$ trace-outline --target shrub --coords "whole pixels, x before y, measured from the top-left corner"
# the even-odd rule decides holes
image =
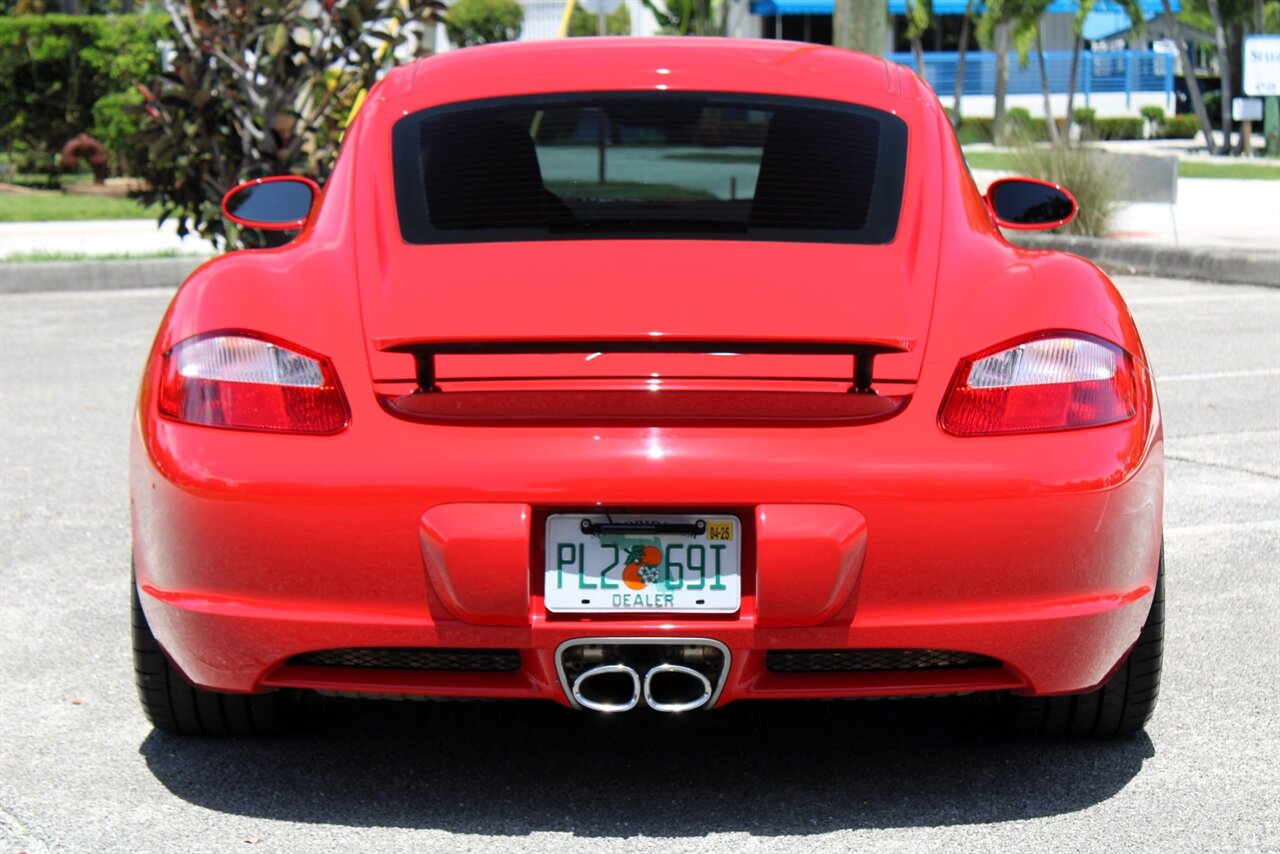
[[[588,12],[579,4],[575,3],[570,22],[568,35],[572,37],[598,35],[598,20],[596,15]],[[631,35],[631,20],[628,8],[624,2],[612,13],[606,16],[606,35]]]
[[[95,105],[106,96],[120,94],[157,73],[160,65],[159,44],[169,30],[167,17],[151,15],[107,16],[21,15],[0,17],[0,148],[9,154],[17,171],[54,171],[54,155],[67,140],[82,132],[95,133]],[[112,154],[130,157],[117,147]]]
[[[1030,111],[1022,107],[1010,107],[1006,113],[1006,122],[1011,130],[1015,130],[1030,127],[1033,121]]]
[[[1093,129],[1098,139],[1103,140],[1132,140],[1142,138],[1143,120],[1135,117],[1109,117],[1096,120]]]
[[[457,0],[447,11],[445,23],[449,39],[456,46],[463,47],[515,40],[520,34],[523,23],[524,10],[516,0]]]
[[[1084,129],[1091,129],[1095,123],[1096,119],[1096,110],[1088,107],[1081,107],[1073,109],[1073,119],[1076,124]]]
[[[146,165],[146,150],[137,144],[143,113],[144,98],[138,90],[132,90],[109,94],[98,99],[93,106],[93,125],[90,133],[106,146],[111,159],[112,171],[117,174],[140,175]]]
[[[1139,112],[1142,117],[1157,127],[1163,125],[1165,118],[1165,113],[1162,107],[1152,105],[1142,107]]]
[[[974,142],[991,142],[993,138],[993,119],[985,117],[974,117],[962,116],[957,132],[958,138],[962,144]]]
[[[1194,139],[1200,131],[1198,120],[1193,114],[1171,116],[1163,125],[1163,134],[1166,138],[1177,139]]]
[[[1056,183],[1068,189],[1076,198],[1079,208],[1076,218],[1063,229],[1067,233],[1095,236],[1106,235],[1112,217],[1119,206],[1119,199],[1126,180],[1116,160],[1103,157],[1085,147],[1056,146],[1022,146],[1013,151],[1015,169],[1023,174]]]
[[[438,5],[415,1],[408,12],[398,0],[351,0],[330,4],[315,3],[205,4],[187,0],[163,0],[172,15],[176,55],[171,70],[155,78],[147,91],[138,141],[147,153],[141,176],[153,187],[142,199],[162,205],[162,219],[175,217],[180,235],[194,231],[217,244],[258,240],[260,235],[241,234],[222,220],[219,204],[223,194],[244,179],[299,173],[323,182],[331,170],[354,97],[398,61],[391,47],[414,38],[419,26],[433,16]],[[254,65],[246,66],[235,58],[254,56]],[[393,35],[391,22],[404,22]]]

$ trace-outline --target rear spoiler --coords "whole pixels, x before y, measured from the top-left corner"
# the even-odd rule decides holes
[[[497,355],[593,353],[677,353],[700,354],[724,353],[770,355],[804,355],[849,356],[853,359],[850,393],[872,394],[874,359],[877,354],[907,352],[912,342],[873,342],[694,340],[674,339],[656,335],[646,339],[601,340],[597,339],[478,341],[392,342],[381,348],[388,352],[412,354],[415,361],[415,375],[419,393],[439,392],[435,361],[437,355]]]

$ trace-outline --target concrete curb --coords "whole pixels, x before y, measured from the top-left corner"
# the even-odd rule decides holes
[[[64,291],[95,291],[140,288],[175,288],[194,270],[209,258],[201,256],[170,258],[41,262],[0,262],[0,294],[13,294]]]
[[[1274,251],[1198,246],[1176,246],[1111,239],[1051,234],[1006,233],[1011,243],[1028,248],[1063,251],[1082,256],[1111,272],[1148,275],[1170,278],[1199,279],[1222,282],[1280,287],[1280,244]]]

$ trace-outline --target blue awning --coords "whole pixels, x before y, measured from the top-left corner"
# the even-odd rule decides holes
[[[750,7],[753,14],[766,16],[783,15],[831,15],[833,10],[833,0],[753,0]],[[1100,23],[1094,26],[1095,31],[1103,29],[1113,23],[1117,15],[1124,20],[1128,20],[1120,4],[1114,0],[1097,0],[1094,9],[1086,20],[1085,28],[1087,39],[1091,21],[1097,19]],[[967,7],[967,0],[933,0],[932,6],[935,15],[962,15]],[[1048,13],[1074,13],[1078,7],[1078,0],[1053,0],[1048,9]],[[1155,15],[1164,13],[1161,0],[1140,0],[1143,10],[1149,19]],[[888,0],[890,15],[901,16],[906,14],[907,0]],[[1175,13],[1180,11],[1180,0],[1171,0],[1171,5]],[[1112,30],[1107,35],[1129,28],[1125,26]],[[977,10],[983,8],[982,0],[975,4]]]

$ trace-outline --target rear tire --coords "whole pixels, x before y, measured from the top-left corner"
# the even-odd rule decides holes
[[[1161,676],[1164,616],[1164,560],[1162,551],[1151,609],[1135,645],[1111,678],[1098,689],[1078,694],[1044,697],[1006,696],[1003,705],[1007,724],[1019,734],[1041,736],[1112,736],[1139,732],[1151,717],[1157,703]]]
[[[146,718],[157,730],[188,735],[270,735],[291,730],[296,722],[299,703],[298,692],[284,691],[262,694],[232,694],[194,687],[170,664],[151,631],[141,606],[135,578],[131,578],[132,641],[135,679],[139,700]]]

